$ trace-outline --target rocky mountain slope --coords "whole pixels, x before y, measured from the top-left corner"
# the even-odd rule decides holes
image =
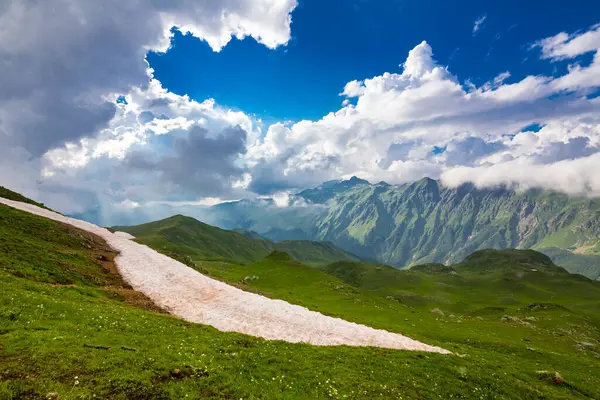
[[[535,190],[519,192],[505,188],[479,189],[469,183],[456,188],[445,187],[440,182],[427,178],[403,185],[375,184],[354,177],[350,180],[327,182],[316,188],[303,191],[290,198],[290,207],[277,207],[267,202],[234,202],[213,207],[208,217],[212,223],[222,226],[250,229],[272,240],[299,239],[329,241],[342,248],[360,256],[398,267],[434,262],[449,263],[457,262],[476,250],[491,248],[533,248],[547,253],[571,272],[582,273],[596,280],[600,274],[600,266],[597,257],[600,253],[600,201],[596,199],[574,198],[562,194]]]

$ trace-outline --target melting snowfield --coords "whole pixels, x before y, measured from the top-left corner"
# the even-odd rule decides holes
[[[67,217],[33,205],[0,198],[0,203],[34,214],[64,223],[100,236],[114,249],[120,253],[115,260],[121,275],[134,289],[146,295],[156,304],[172,314],[188,321],[210,325],[222,331],[233,331],[267,339],[307,343],[326,346],[337,345],[366,346],[445,353],[450,353],[441,348],[424,344],[401,335],[326,316],[299,306],[247,292],[205,276],[181,263],[133,241],[131,235],[119,232],[113,234],[106,229],[87,222]]]

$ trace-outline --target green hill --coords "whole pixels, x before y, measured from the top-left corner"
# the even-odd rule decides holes
[[[356,256],[337,247],[332,242],[317,242],[305,240],[287,240],[272,244],[272,249],[288,253],[294,258],[308,265],[317,265],[326,264],[340,260],[359,260]]]
[[[24,196],[20,194],[2,186],[0,186],[0,197],[11,200],[16,201],[22,202],[38,206],[38,207],[47,208],[44,204],[39,203]]]
[[[327,264],[339,260],[357,260],[355,256],[338,248],[331,243],[324,243],[308,241],[284,241],[277,243],[263,239],[253,233],[246,231],[233,231],[225,230],[205,224],[193,218],[177,215],[166,219],[130,227],[118,226],[111,229],[127,232],[135,236],[138,242],[167,253],[190,257],[195,260],[203,260],[218,259],[244,263],[255,261],[267,256],[273,250],[285,251],[297,259],[311,265]]]
[[[159,313],[148,300],[122,282],[111,263],[115,255],[97,236],[0,205],[0,399],[51,399],[102,398],[120,399],[243,398],[289,399],[339,398],[356,399],[372,398],[409,399],[459,398],[600,398],[600,375],[594,373],[598,365],[600,334],[598,284],[580,276],[562,273],[537,256],[528,261],[511,252],[488,257],[501,267],[477,268],[454,266],[456,274],[431,267],[406,272],[387,267],[353,262],[359,278],[351,285],[345,276],[340,277],[306,266],[282,252],[269,253],[266,258],[244,265],[223,261],[203,261],[198,263],[215,277],[251,291],[286,300],[331,315],[404,334],[453,351],[453,355],[388,350],[373,348],[323,347],[263,340],[235,333],[226,333]],[[511,292],[516,302],[503,302],[499,296]],[[338,263],[339,272],[345,263]]]
[[[254,231],[238,228],[234,229],[233,230],[233,231],[241,234],[249,238],[253,239],[268,240],[262,236],[258,233]]]
[[[529,250],[503,249],[504,250],[486,249],[477,251],[465,258],[457,267],[462,271],[471,270],[479,273],[484,272],[488,272],[492,273],[500,270],[511,271],[517,271],[521,270],[528,271],[535,269],[543,271],[547,271],[559,274],[569,274],[564,268],[559,267],[554,264],[550,257],[540,252]]]
[[[483,250],[474,253],[458,264],[447,266],[439,264],[430,264],[415,266],[408,270],[399,270],[394,268],[356,262],[337,262],[320,268],[325,272],[359,288],[392,298],[408,306],[431,306],[458,313],[473,311],[479,308],[494,307],[501,309],[525,307],[531,303],[549,302],[558,303],[568,308],[579,308],[592,315],[600,304],[598,297],[600,293],[600,282],[593,281],[580,275],[571,275],[564,269],[554,264],[548,256],[532,250],[507,250]]]
[[[226,259],[244,262],[262,258],[270,252],[267,242],[249,238],[239,233],[210,226],[193,218],[177,215],[166,219],[130,227],[118,226],[111,228],[129,233],[136,237],[136,241],[159,250],[188,256],[198,259]]]
[[[555,370],[564,375],[566,370],[580,369],[583,385],[568,393],[534,394],[518,393],[517,398],[539,397],[562,398],[595,397],[589,386],[589,367],[597,364],[600,357],[600,320],[596,311],[600,305],[600,283],[578,275],[569,274],[543,254],[534,251],[512,250],[488,250],[475,253],[456,265],[431,264],[400,270],[392,267],[349,261],[341,261],[315,269],[306,267],[284,254],[277,253],[249,265],[240,265],[223,262],[201,262],[201,267],[217,278],[236,285],[241,288],[275,298],[279,298],[331,315],[393,331],[401,327],[401,333],[451,349],[466,359],[470,369],[477,368],[480,376],[510,376],[509,388],[518,385],[523,376],[539,377],[537,370]],[[492,365],[497,368],[496,373],[486,369]],[[465,379],[462,384],[470,385],[470,379]],[[497,394],[485,397],[503,397]]]

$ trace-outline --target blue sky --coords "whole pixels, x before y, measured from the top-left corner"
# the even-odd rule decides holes
[[[398,72],[409,50],[424,40],[430,44],[439,63],[447,66],[462,81],[469,79],[478,86],[505,71],[511,71],[510,81],[517,81],[528,75],[564,73],[567,63],[553,63],[539,59],[539,50],[530,50],[529,46],[536,41],[562,31],[571,32],[587,28],[600,20],[600,2],[591,0],[575,2],[576,6],[566,6],[566,2],[557,0],[455,1],[424,0],[420,1],[382,0],[302,0],[292,14],[292,36],[288,45],[271,50],[249,38],[241,41],[233,41],[219,53],[213,51],[205,41],[176,32],[171,49],[165,54],[150,53],[147,58],[158,80],[169,90],[180,95],[187,94],[199,101],[213,97],[218,103],[254,114],[268,121],[283,120],[317,119],[339,108],[342,98],[338,95],[349,80],[369,78],[386,72]],[[486,17],[478,31],[473,34],[474,22],[480,17]],[[590,62],[592,53],[581,57],[584,64]]]

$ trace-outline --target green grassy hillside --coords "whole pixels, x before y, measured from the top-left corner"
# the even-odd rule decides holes
[[[127,227],[119,226],[111,228],[133,234],[139,243],[145,244],[167,253],[190,257],[194,259],[213,260],[218,259],[244,263],[255,261],[267,256],[273,250],[285,251],[297,259],[311,265],[319,265],[326,264],[339,260],[357,260],[355,256],[338,248],[333,243],[305,241],[284,241],[277,243],[262,239],[257,235],[247,231],[233,231],[225,230],[205,224],[193,218],[179,215],[166,219],[141,225]]]
[[[278,251],[286,252],[294,258],[308,265],[318,265],[327,264],[341,260],[358,260],[357,257],[337,247],[332,242],[317,242],[305,240],[287,240],[272,244],[272,249]]]
[[[119,226],[112,229],[130,233],[136,237],[136,241],[162,251],[166,251],[201,259],[227,259],[239,262],[245,262],[265,257],[270,251],[267,242],[250,238],[237,232],[220,229],[203,223],[193,218],[177,215],[169,218],[136,226],[126,227]]]
[[[213,276],[248,290],[279,298],[331,315],[400,333],[454,351],[449,355],[367,348],[322,347],[263,340],[239,334],[220,332],[206,326],[185,322],[158,312],[145,298],[129,289],[114,272],[113,254],[98,237],[0,205],[0,399],[64,399],[87,398],[158,399],[204,398],[331,399],[399,398],[408,399],[468,398],[533,399],[599,398],[600,328],[597,311],[600,299],[598,284],[580,276],[566,274],[536,254],[504,253],[479,255],[447,272],[433,266],[406,271],[360,263],[349,263],[357,267],[351,285],[340,264],[334,277],[332,266],[319,269],[307,267],[282,252],[271,253],[264,259],[245,265],[221,261],[197,261],[197,268],[208,270]],[[514,301],[503,301],[509,293]]]
[[[579,275],[572,275],[562,268],[555,265],[547,255],[530,250],[483,250],[470,255],[461,263],[450,266],[435,264],[415,266],[408,270],[399,270],[394,268],[354,262],[339,262],[323,267],[323,271],[336,277],[353,286],[394,299],[406,306],[420,306],[435,307],[455,313],[463,313],[476,312],[478,308],[519,309],[534,303],[552,302],[571,309],[577,309],[595,318],[597,308],[600,304],[600,282],[594,281]]]
[[[239,265],[222,262],[197,262],[213,276],[247,290],[286,300],[332,316],[339,316],[356,322],[403,333],[426,342],[442,346],[460,355],[455,358],[468,362],[467,369],[478,368],[482,378],[489,376],[508,378],[507,384],[510,388],[523,382],[524,375],[533,378],[527,384],[536,388],[533,392],[517,394],[517,398],[543,397],[561,398],[597,397],[596,389],[590,389],[600,361],[600,320],[596,311],[600,305],[600,284],[584,277],[570,274],[553,264],[545,255],[532,251],[479,251],[460,264],[448,267],[439,264],[416,266],[410,270],[400,270],[390,267],[354,262],[338,262],[319,269],[309,268],[279,253],[249,265]],[[579,375],[580,386],[561,393],[543,393],[549,386],[538,387],[537,372],[543,370],[557,371],[564,376],[567,370]],[[470,385],[469,378],[459,384]],[[503,398],[500,394],[488,397]]]
[[[2,186],[0,186],[0,197],[5,198],[10,200],[22,202],[35,205],[44,208],[48,208],[42,204],[34,201],[20,194]]]
[[[110,268],[114,255],[101,239],[75,229],[0,205],[0,283],[0,399],[75,399],[86,398],[135,399],[237,399],[241,398],[296,399],[341,398],[359,399],[367,397],[394,398],[400,394],[406,398],[436,397],[436,393],[449,393],[455,396],[466,396],[472,388],[454,386],[457,359],[440,355],[366,348],[322,347],[263,340],[235,333],[224,333],[203,325],[188,323],[158,312],[147,299],[128,288]],[[501,385],[493,381],[476,380],[484,394]],[[434,363],[436,371],[434,387],[424,377]],[[507,395],[519,393],[519,387],[498,389]],[[565,391],[549,387],[549,393]],[[532,390],[522,385],[525,392]]]

